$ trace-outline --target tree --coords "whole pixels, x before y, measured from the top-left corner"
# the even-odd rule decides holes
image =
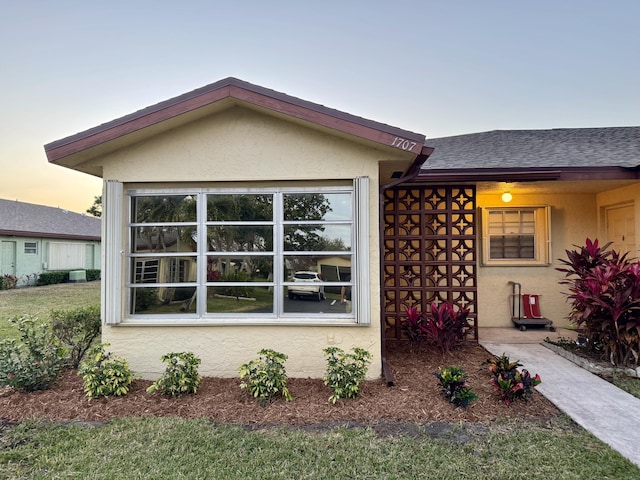
[[[100,218],[102,213],[102,195],[94,197],[94,202],[92,206],[88,209],[87,208],[86,213],[88,213],[93,216],[96,217]]]

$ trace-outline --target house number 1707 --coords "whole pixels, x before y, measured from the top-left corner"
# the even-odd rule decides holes
[[[394,139],[391,143],[391,146],[400,148],[403,150],[411,150],[416,146],[417,142],[408,140],[400,137],[394,137]]]

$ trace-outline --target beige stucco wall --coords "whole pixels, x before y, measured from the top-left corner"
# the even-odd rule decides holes
[[[603,192],[597,195],[598,211],[599,224],[600,224],[599,238],[606,239],[606,208],[632,204],[634,205],[635,213],[635,225],[636,231],[640,223],[640,183]],[[635,236],[636,246],[635,251],[630,252],[630,256],[635,258],[640,257],[640,235],[636,232]]]
[[[350,179],[361,176],[370,177],[369,209],[370,306],[372,323],[368,326],[347,325],[279,326],[258,324],[243,326],[216,325],[198,326],[131,326],[122,311],[122,325],[103,327],[103,341],[111,344],[110,350],[127,359],[137,374],[144,378],[155,379],[164,369],[159,356],[171,352],[192,351],[202,359],[200,371],[203,375],[230,377],[238,376],[238,366],[255,357],[260,349],[271,348],[288,355],[287,370],[290,377],[323,377],[326,363],[321,349],[335,345],[347,350],[356,346],[368,349],[374,355],[368,378],[379,377],[381,370],[380,323],[379,301],[380,297],[378,223],[378,164],[380,160],[397,159],[406,153],[380,149],[311,129],[247,109],[237,107],[92,161],[103,166],[104,180],[114,179],[124,183],[124,189],[145,187],[139,182],[154,182],[156,188],[162,181],[174,187],[186,182],[211,187],[222,181],[245,182],[249,181]]]
[[[533,293],[541,295],[540,302],[543,315],[553,321],[556,327],[568,326],[566,318],[570,309],[565,296],[562,292],[567,290],[557,282],[562,278],[562,273],[555,270],[562,265],[557,259],[564,258],[566,249],[572,249],[574,245],[583,245],[587,237],[594,238],[598,231],[596,194],[571,194],[519,195],[514,194],[514,199],[508,206],[551,206],[551,239],[552,245],[551,256],[552,264],[547,266],[478,266],[478,322],[480,327],[512,327],[510,301],[513,286],[508,283],[514,281],[522,284],[522,293]],[[479,207],[507,206],[500,199],[500,194],[490,195],[479,194],[477,201]],[[481,252],[482,236],[480,231],[478,248]],[[558,191],[563,188],[559,184]]]

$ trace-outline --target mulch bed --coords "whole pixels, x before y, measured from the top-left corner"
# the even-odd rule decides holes
[[[389,388],[382,379],[365,383],[360,397],[353,400],[340,400],[334,405],[329,402],[330,391],[320,379],[290,378],[287,385],[294,399],[289,403],[279,399],[263,408],[240,387],[238,378],[204,378],[197,394],[179,398],[145,393],[150,381],[136,380],[128,394],[122,397],[87,398],[83,391],[81,378],[73,371],[66,371],[49,390],[27,393],[7,390],[0,393],[0,419],[4,422],[17,422],[35,418],[62,421],[104,422],[117,417],[153,417],[176,416],[187,418],[209,418],[214,422],[259,426],[281,425],[306,426],[329,424],[374,424],[378,423],[487,422],[502,418],[529,420],[546,419],[560,415],[559,410],[538,392],[527,402],[518,402],[509,406],[501,402],[490,383],[490,374],[482,363],[492,355],[479,345],[465,345],[450,357],[444,358],[438,353],[426,350],[416,354],[404,347],[389,351],[388,360],[395,377],[395,385]],[[455,408],[442,397],[434,372],[441,366],[445,367],[457,364],[467,371],[469,384],[479,398],[466,409]]]

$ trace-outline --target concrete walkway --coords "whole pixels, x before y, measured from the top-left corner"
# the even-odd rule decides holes
[[[516,329],[511,329],[501,340],[498,330],[504,329],[481,329],[479,335],[480,344],[494,355],[508,354],[512,361],[519,360],[531,374],[539,373],[543,381],[536,389],[585,429],[640,467],[640,399],[627,393],[551,351],[539,343],[540,332],[520,332]],[[535,343],[526,342],[527,338]]]

